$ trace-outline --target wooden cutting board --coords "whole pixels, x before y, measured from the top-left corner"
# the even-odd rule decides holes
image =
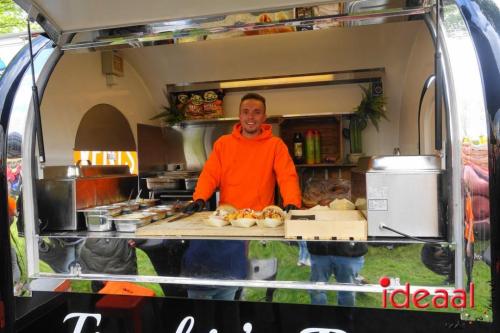
[[[263,228],[256,225],[248,228],[235,227],[231,225],[220,227],[215,227],[205,224],[205,220],[209,217],[212,212],[200,212],[174,222],[168,222],[168,220],[161,220],[140,228],[136,231],[136,235],[141,236],[209,236],[232,237],[284,237],[284,229],[283,225],[276,228]]]

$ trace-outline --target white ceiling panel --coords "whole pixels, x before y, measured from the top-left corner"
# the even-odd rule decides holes
[[[205,1],[197,0],[84,0],[14,0],[29,12],[41,11],[59,32],[67,32],[87,30],[93,30],[101,28],[136,25],[161,21],[210,16],[241,12],[247,12],[294,7],[302,5],[310,5],[336,1],[288,0],[215,0]]]

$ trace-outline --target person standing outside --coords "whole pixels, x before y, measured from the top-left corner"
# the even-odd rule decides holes
[[[368,248],[365,243],[355,242],[308,242],[307,245],[311,258],[311,271],[310,282],[318,282],[327,283],[333,274],[338,283],[354,283],[357,276],[363,267],[364,263],[364,255],[368,252]],[[356,294],[351,291],[339,291],[337,294],[337,304],[341,306],[354,306]],[[318,305],[324,305],[328,304],[327,292],[323,290],[309,290],[311,304]]]
[[[276,182],[279,186],[285,210],[295,209],[301,206],[301,195],[296,170],[287,148],[281,139],[273,136],[271,125],[265,124],[266,116],[266,102],[264,97],[255,93],[249,93],[242,97],[239,109],[239,123],[234,126],[231,134],[222,136],[215,142],[213,150],[205,164],[198,181],[193,197],[194,201],[186,207],[185,212],[200,212],[216,189],[220,188],[220,204],[229,204],[238,209],[248,208],[259,211],[265,207],[274,203],[274,193]],[[245,279],[247,274],[247,263],[245,241],[207,240],[191,241],[183,259],[183,275],[224,279]],[[195,298],[218,299],[233,299],[239,287],[222,287],[216,288],[201,287],[188,289],[188,296]]]

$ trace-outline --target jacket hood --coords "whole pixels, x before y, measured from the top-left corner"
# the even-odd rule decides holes
[[[272,126],[268,124],[262,124],[260,128],[262,132],[258,135],[252,138],[247,138],[243,136],[242,137],[241,131],[242,127],[240,123],[239,123],[235,125],[234,125],[232,133],[232,137],[233,136],[238,139],[249,140],[266,140],[272,137]]]

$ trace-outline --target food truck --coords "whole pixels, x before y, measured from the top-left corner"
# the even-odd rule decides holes
[[[428,1],[424,0],[308,1],[275,0],[261,1],[79,1],[15,0],[44,31],[20,51],[6,69],[0,82],[2,169],[1,296],[1,332],[30,332],[48,330],[59,332],[294,332],[499,331],[498,264],[500,97],[499,4],[491,0]],[[182,210],[191,202],[196,183],[216,140],[230,132],[239,119],[240,98],[251,91],[266,97],[266,117],[274,135],[282,139],[294,161],[302,194],[302,209],[266,213],[233,206],[221,216],[218,191],[207,202],[205,211],[188,216]],[[206,267],[190,275],[184,253],[204,241],[219,252],[237,243],[246,249],[246,277],[237,279]],[[233,300],[202,299],[186,292],[210,288],[237,288]],[[232,162],[245,165],[257,184],[262,181],[250,171],[258,156]],[[273,205],[284,206],[277,187]]]

